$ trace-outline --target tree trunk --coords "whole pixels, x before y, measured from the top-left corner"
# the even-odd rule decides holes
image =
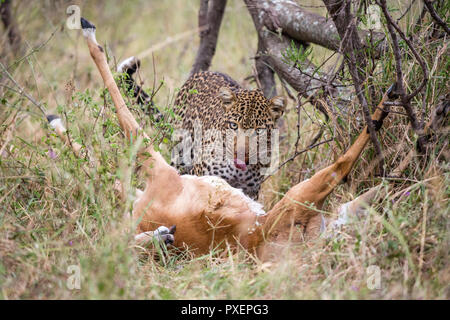
[[[9,43],[14,54],[16,55],[20,52],[21,38],[20,33],[18,29],[17,24],[11,13],[11,0],[0,0],[1,5],[0,6],[0,13],[1,19],[8,37]]]
[[[215,53],[220,27],[227,1],[225,0],[201,0],[198,20],[199,18],[200,38],[200,44],[194,64],[191,70],[191,75],[192,75],[200,71],[204,71],[209,69],[213,57]]]
[[[257,73],[257,76],[265,97],[271,98],[277,95],[276,86],[274,75],[274,72],[266,56],[265,49],[262,38],[258,35],[258,45],[257,54],[255,58],[255,65]]]

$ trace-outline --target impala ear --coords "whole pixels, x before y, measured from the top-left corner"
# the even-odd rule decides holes
[[[282,96],[277,96],[270,99],[270,111],[274,121],[278,120],[284,112],[286,105],[286,99]]]
[[[236,97],[233,91],[229,88],[224,86],[219,89],[219,93],[218,95],[222,101],[226,112],[227,111],[228,111],[231,106],[233,101],[235,101]]]

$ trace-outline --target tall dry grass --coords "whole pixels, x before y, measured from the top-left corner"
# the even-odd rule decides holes
[[[322,239],[284,250],[278,263],[260,263],[242,252],[219,260],[213,253],[191,260],[184,256],[171,256],[154,262],[132,244],[132,233],[123,228],[122,218],[130,211],[130,203],[123,204],[112,191],[115,177],[127,180],[133,187],[142,183],[133,174],[136,150],[125,145],[113,113],[110,99],[90,58],[80,32],[64,28],[66,1],[19,2],[14,8],[27,56],[19,60],[10,55],[5,35],[0,38],[2,63],[12,65],[10,72],[23,87],[49,110],[62,114],[74,139],[90,147],[102,164],[98,169],[90,168],[85,160],[76,158],[48,129],[43,117],[31,103],[21,95],[2,86],[0,110],[0,147],[5,146],[0,158],[0,297],[4,299],[180,299],[214,298],[225,299],[404,299],[448,299],[450,276],[448,261],[449,241],[448,198],[449,194],[448,147],[444,139],[437,141],[426,165],[417,159],[410,163],[403,177],[395,180],[376,177],[372,168],[373,152],[369,146],[346,183],[338,187],[324,207],[331,217],[338,204],[352,199],[371,186],[381,183],[387,190],[386,197],[370,207],[366,218],[345,227],[337,237],[330,240]],[[99,40],[107,50],[112,67],[122,59],[167,42],[167,38],[197,28],[198,1],[172,0],[168,1],[108,1],[80,2],[82,14],[97,25]],[[298,157],[265,182],[261,196],[266,208],[270,208],[291,186],[328,164],[348,147],[362,125],[358,105],[352,105],[348,113],[336,115],[327,124],[311,105],[306,104],[301,111],[301,131],[300,148],[305,147],[322,124],[326,129],[323,138],[335,137],[334,143],[325,144]],[[248,87],[255,85],[244,81],[252,72],[257,35],[242,1],[229,0],[211,70],[223,71]],[[184,83],[194,59],[199,38],[194,33],[158,49],[144,59],[140,77],[146,89],[164,83],[154,100],[161,111],[170,107],[178,88]],[[388,168],[394,168],[414,145],[415,139],[404,116],[391,112],[380,135]],[[446,43],[437,41],[420,49],[432,71],[425,98],[426,116],[438,102],[439,97],[448,91],[448,65]],[[280,150],[283,160],[292,154],[297,135],[296,101],[289,101]],[[380,61],[373,74],[377,97],[381,97],[381,89],[394,81],[393,57],[388,55]],[[82,288],[70,290],[67,284],[70,265],[80,266]],[[419,66],[409,62],[404,66],[407,83],[419,82]],[[373,290],[369,284],[372,275],[370,265],[380,269],[381,287]],[[326,57],[327,51],[314,47],[313,60],[319,62]],[[415,7],[405,19],[405,27],[421,10]],[[136,117],[148,127],[148,119],[134,106]],[[421,110],[422,100],[413,100],[414,107]],[[2,76],[0,83],[12,87]],[[319,1],[309,1],[307,5],[318,5]],[[323,13],[324,8],[311,8]]]

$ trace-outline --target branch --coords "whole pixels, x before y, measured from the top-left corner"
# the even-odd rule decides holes
[[[400,28],[397,23],[396,24],[389,14],[387,10],[386,3],[385,1],[381,1],[380,7],[381,7],[386,18],[388,23],[388,29],[392,38],[393,29],[391,33],[389,26],[393,27],[408,46],[412,52],[414,56],[419,63],[422,69],[424,74],[424,78],[422,80],[421,84],[417,87],[415,91],[406,97],[406,100],[410,101],[414,97],[420,92],[425,85],[428,80],[428,70],[424,61],[422,57],[419,55],[409,39],[405,35]],[[397,45],[398,48],[398,42]]]
[[[396,33],[394,28],[397,27],[391,16],[389,14],[387,9],[386,0],[381,0],[379,4],[387,20],[387,28],[392,40],[394,54],[396,65],[396,72],[397,76],[396,85],[396,92],[400,95],[401,101],[410,121],[411,125],[413,129],[419,136],[418,141],[418,148],[420,152],[425,152],[425,147],[426,139],[422,132],[423,126],[421,122],[418,119],[410,103],[410,96],[407,95],[403,82],[402,62],[399,45]],[[425,67],[425,77],[428,75]],[[420,87],[421,89],[424,84],[424,80]]]
[[[46,113],[45,108],[42,104],[38,102],[30,95],[26,92],[12,76],[8,71],[6,67],[0,62],[0,65],[2,69],[2,71],[13,84],[17,87],[18,91],[19,94],[24,96],[31,102],[45,115]]]
[[[259,2],[255,0],[244,0],[248,10],[252,18],[259,37],[260,45],[264,50],[259,55],[264,57],[264,61],[270,65],[280,78],[284,79],[288,84],[302,96],[306,98],[311,97],[315,97],[320,89],[324,89],[325,92],[329,93],[336,102],[327,101],[329,105],[333,105],[337,102],[337,107],[342,110],[346,109],[348,101],[351,100],[351,93],[347,88],[337,85],[331,81],[329,76],[319,71],[317,67],[311,62],[306,59],[302,63],[294,65],[285,63],[283,55],[291,46],[293,40],[298,49],[305,44],[294,40],[285,35],[276,34],[268,29],[264,24],[262,12],[261,8],[258,6]],[[338,99],[343,97],[345,100]]]
[[[438,24],[443,28],[448,35],[450,35],[450,30],[445,21],[442,20],[437,13],[429,0],[424,0],[424,3],[427,9],[432,17],[436,22]]]
[[[198,19],[199,21],[199,28],[201,29],[206,27],[206,29],[200,32],[200,43],[196,58],[191,71],[191,75],[201,71],[208,70],[211,64],[211,61],[215,53],[220,27],[227,1],[225,0],[201,0]]]
[[[377,157],[381,162],[383,158],[380,144],[376,135],[374,124],[372,122],[368,105],[366,98],[363,92],[363,80],[365,76],[361,67],[366,65],[366,58],[362,49],[358,33],[356,31],[356,20],[351,11],[351,1],[347,0],[323,0],[326,7],[335,24],[341,39],[341,47],[351,75],[357,96],[362,108],[364,118],[367,125],[371,140],[374,146]]]
[[[302,154],[314,148],[326,143],[332,142],[334,139],[335,138],[332,138],[325,140],[318,143],[312,144],[305,148],[300,151],[295,152],[295,154],[285,161],[273,172],[269,175],[266,176],[262,182],[263,183],[264,182],[278,171],[284,166],[288,163],[292,161],[297,157]]]
[[[276,32],[281,30],[283,34],[302,42],[313,43],[334,51],[339,51],[341,42],[339,34],[333,21],[314,13],[307,11],[291,0],[270,0],[258,2],[262,22],[270,30]],[[358,32],[361,40],[360,45],[364,48],[371,47],[376,58],[378,58],[387,47],[384,34],[380,32],[373,32],[362,30]]]
[[[448,122],[448,120],[450,113],[450,94],[445,95],[447,96],[442,97],[440,102],[435,108],[432,113],[431,119],[427,123],[424,128],[424,135],[427,137],[428,141],[436,141],[442,134],[448,142],[448,138],[444,135],[448,135],[448,131],[445,130],[445,127]],[[400,177],[402,173],[409,165],[415,156],[416,154],[414,147],[407,155],[393,171],[391,175],[393,177]]]

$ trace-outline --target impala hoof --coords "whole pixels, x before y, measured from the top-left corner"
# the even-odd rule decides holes
[[[153,236],[155,238],[167,245],[170,245],[174,243],[174,240],[175,226],[171,227],[170,229],[164,226],[162,226],[160,227],[154,231]]]
[[[94,29],[94,30],[96,29],[95,25],[90,22],[82,17],[81,17],[80,21],[82,29]]]
[[[146,246],[152,243],[158,242],[161,244],[170,245],[174,243],[175,226],[172,226],[170,229],[164,226],[161,226],[154,231],[143,232],[135,236],[135,240],[138,245]]]

